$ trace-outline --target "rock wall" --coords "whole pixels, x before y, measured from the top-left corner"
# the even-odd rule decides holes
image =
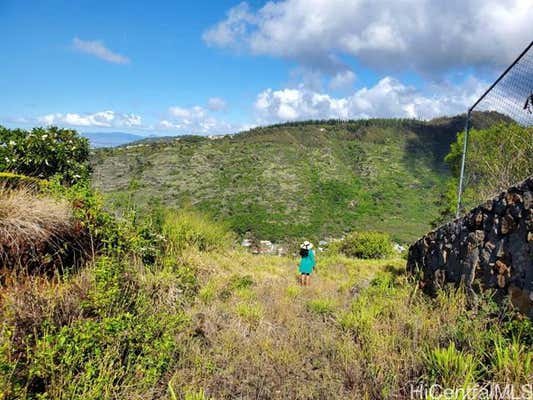
[[[413,274],[418,274],[421,278],[420,285],[426,292],[434,292],[447,283],[464,284],[470,291],[478,291],[490,288],[495,289],[498,296],[509,294],[513,303],[523,312],[533,318],[533,175],[524,181],[510,188],[496,197],[473,209],[465,216],[428,233],[409,248],[407,271]]]

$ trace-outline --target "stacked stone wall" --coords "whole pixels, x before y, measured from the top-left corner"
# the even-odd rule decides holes
[[[465,216],[426,234],[409,248],[407,268],[410,273],[420,276],[420,284],[426,291],[434,292],[448,283],[463,284],[468,290],[475,291],[494,289],[499,296],[509,294],[513,303],[523,312],[533,318],[533,176],[473,209]]]

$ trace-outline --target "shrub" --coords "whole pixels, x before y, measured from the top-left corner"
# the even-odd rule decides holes
[[[139,239],[133,226],[133,221],[129,218],[117,219],[104,209],[104,202],[102,197],[99,193],[92,190],[87,182],[80,182],[69,187],[62,186],[58,179],[53,179],[46,187],[46,192],[58,199],[66,199],[71,205],[75,218],[79,221],[82,228],[87,230],[90,236],[94,252],[99,252],[106,251],[107,253],[122,254],[128,250],[140,250],[134,247]]]
[[[4,173],[0,178],[9,176],[9,183],[0,188],[0,266],[23,266],[31,268],[38,266],[42,270],[50,271],[56,268],[79,266],[92,256],[104,253],[116,255],[129,253],[148,264],[154,264],[161,255],[164,247],[164,238],[151,224],[137,224],[132,215],[119,219],[114,217],[104,209],[104,203],[102,197],[90,188],[87,182],[80,182],[67,187],[62,185],[59,178],[47,181],[25,176]]]
[[[392,254],[392,248],[390,239],[388,234],[375,232],[352,232],[346,236],[341,245],[341,250],[346,256],[367,259],[384,258]]]
[[[186,210],[168,211],[165,216],[162,229],[164,235],[167,241],[167,249],[172,253],[178,253],[188,248],[195,248],[201,251],[211,251],[221,249],[230,245],[232,241],[232,236],[229,230],[221,224],[213,222],[203,215],[197,212]]]
[[[341,253],[342,251],[343,240],[335,240],[330,242],[329,242],[325,248],[325,251],[329,254],[333,255],[337,255]]]
[[[34,128],[30,131],[19,129],[11,130],[0,126],[0,171],[7,171],[44,179],[48,179],[54,176],[60,176],[63,183],[71,184],[88,178],[90,171],[88,163],[89,153],[89,143],[87,139],[80,137],[76,131],[54,127],[44,128]]]

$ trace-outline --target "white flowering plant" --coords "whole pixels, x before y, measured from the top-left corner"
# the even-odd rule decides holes
[[[10,129],[0,126],[0,172],[11,172],[46,179],[58,176],[64,184],[72,184],[89,178],[90,170],[88,162],[89,154],[89,143],[87,139],[82,137],[74,130],[51,127],[44,128],[40,127],[34,128],[29,131],[22,129]]]

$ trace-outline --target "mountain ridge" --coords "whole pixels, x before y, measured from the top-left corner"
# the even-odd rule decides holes
[[[258,128],[212,140],[206,137],[188,136],[162,141],[133,143],[129,146],[96,151],[93,156],[94,186],[105,193],[111,207],[150,207],[158,203],[174,207],[191,206],[226,222],[239,234],[249,233],[265,239],[282,240],[289,238],[338,236],[349,230],[378,230],[390,233],[394,239],[403,242],[411,241],[429,229],[429,222],[437,216],[438,208],[434,201],[442,192],[450,172],[443,159],[465,122],[464,115],[424,121],[399,119],[294,122]],[[500,113],[473,113],[472,127],[483,128],[506,119]]]

